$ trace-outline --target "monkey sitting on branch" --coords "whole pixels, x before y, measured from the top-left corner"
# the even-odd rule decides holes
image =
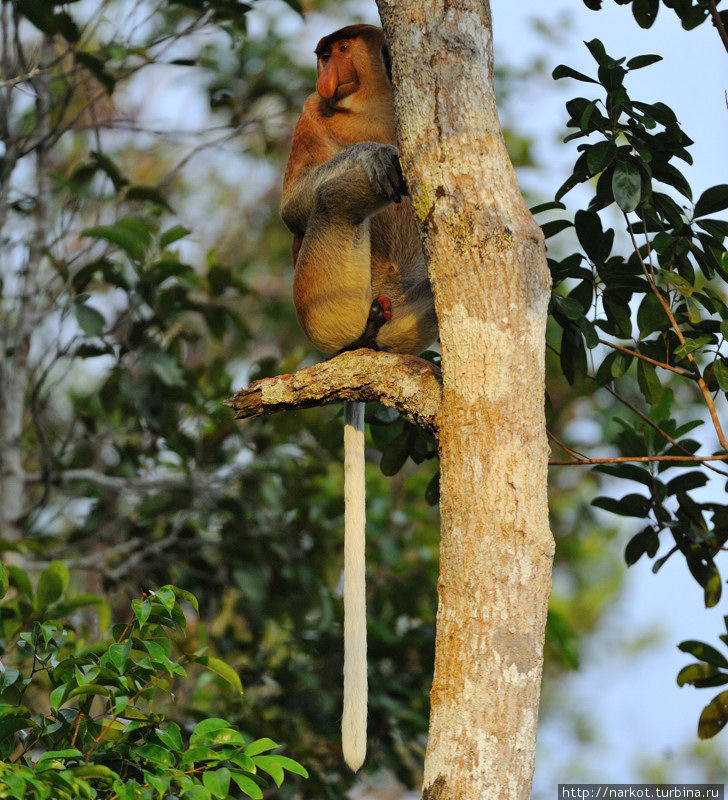
[[[368,25],[350,25],[322,38],[316,48],[318,76],[315,93],[307,98],[293,136],[292,147],[284,178],[281,215],[293,235],[293,298],[301,326],[313,344],[327,354],[364,347],[404,354],[418,354],[437,339],[437,320],[425,260],[398,158],[389,54],[382,29]],[[366,751],[367,687],[364,534],[364,404],[347,401],[345,411],[344,707],[342,721],[342,745],[346,763],[355,771],[362,765]]]

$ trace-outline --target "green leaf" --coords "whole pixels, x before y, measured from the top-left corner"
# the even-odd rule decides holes
[[[632,5],[632,9],[633,15],[639,26],[644,29],[649,29],[655,21],[659,7],[659,0],[633,0]]]
[[[720,599],[722,592],[722,582],[720,574],[714,563],[710,562],[707,566],[701,563],[701,568],[702,578],[698,581],[704,590],[704,604],[706,608],[712,608],[716,606]],[[691,569],[694,575],[694,571]]]
[[[181,225],[176,225],[164,231],[160,236],[159,241],[160,248],[163,249],[167,247],[171,244],[187,236],[192,231]]]
[[[147,743],[134,748],[133,753],[136,760],[140,759],[168,767],[173,767],[175,763],[174,755],[167,749],[153,743]]]
[[[405,428],[395,439],[391,441],[388,448],[383,451],[380,463],[380,470],[386,476],[391,476],[396,474],[404,465],[410,453],[410,431]]]
[[[37,760],[36,764],[40,764],[45,761],[51,759],[59,759],[78,758],[83,756],[82,752],[74,748],[65,748],[67,749],[54,750],[48,751],[42,754]]]
[[[72,772],[75,777],[85,780],[91,780],[112,781],[119,778],[118,774],[106,766],[99,764],[90,764],[72,768]]]
[[[713,340],[711,336],[701,336],[694,339],[689,340],[679,346],[675,350],[675,359],[681,359],[686,358],[688,354],[693,354],[697,351],[701,350],[705,345],[710,344]]]
[[[253,758],[254,764],[270,776],[278,787],[282,785],[284,778],[284,773],[282,767],[275,758],[274,756],[269,756],[261,755]]]
[[[105,319],[103,315],[94,308],[83,303],[74,303],[74,315],[80,327],[86,336],[91,337],[95,337],[101,335],[105,326]]]
[[[601,172],[612,163],[617,153],[617,146],[611,141],[600,141],[587,149],[587,164],[590,172],[595,175]]]
[[[170,786],[171,785],[172,775],[157,775],[152,773],[148,770],[143,770],[144,779],[147,784],[154,788],[160,798],[165,797],[170,797],[167,793]]]
[[[650,500],[644,496],[632,493],[620,499],[605,497],[598,497],[592,500],[592,505],[615,514],[626,516],[631,516],[641,518],[647,517],[651,508]]]
[[[576,299],[569,297],[563,297],[554,293],[553,298],[554,306],[568,319],[576,321],[584,317],[584,306]]]
[[[58,710],[64,701],[66,692],[68,688],[68,683],[63,683],[51,691],[49,696],[51,707],[56,710]]]
[[[9,577],[7,572],[4,566],[0,563],[0,598],[4,597],[8,590],[9,586]]]
[[[713,373],[719,386],[722,391],[728,392],[728,361],[724,358],[719,358],[713,365]]]
[[[566,206],[562,203],[554,201],[548,201],[550,202],[545,202],[532,207],[529,210],[531,214],[535,216],[539,213],[550,210],[565,210]]]
[[[199,739],[207,737],[210,734],[222,730],[231,729],[230,721],[220,718],[208,718],[196,724],[191,735],[190,741],[193,742]]]
[[[174,752],[180,752],[183,747],[183,743],[180,728],[178,724],[170,721],[165,729],[158,729],[154,732],[161,742]]]
[[[241,695],[243,694],[243,687],[237,672],[231,667],[219,658],[212,656],[203,656],[198,661],[205,666],[211,671],[223,678],[229,684]]]
[[[253,757],[272,749],[276,748],[278,745],[269,738],[265,737],[253,741],[246,746],[244,751],[245,755]]]
[[[20,670],[12,667],[7,667],[3,668],[0,664],[0,694],[5,691],[8,687],[13,685],[21,676]]]
[[[585,43],[587,48],[597,63],[601,67],[608,66],[610,60],[606,53],[603,43],[598,39],[595,38]]]
[[[245,741],[241,732],[229,726],[219,730],[211,731],[205,734],[194,734],[190,741],[197,746],[215,747],[226,746],[240,747],[244,745]]]
[[[563,329],[560,352],[560,362],[563,373],[568,382],[572,385],[585,379],[587,372],[587,357],[583,338],[579,330],[570,326]]]
[[[684,493],[704,486],[708,481],[707,475],[701,472],[695,471],[690,471],[677,476],[668,482],[666,486],[666,495],[674,495],[680,493]]]
[[[257,756],[254,763],[260,764],[259,759],[262,758],[272,759],[284,769],[306,778],[310,777],[307,771],[303,766],[293,759],[280,755],[275,755],[271,756]]]
[[[728,184],[721,184],[708,189],[703,193],[695,204],[694,215],[696,217],[704,216],[728,208]]]
[[[198,784],[194,784],[184,789],[181,796],[188,800],[211,800],[211,792],[205,787]]]
[[[195,611],[199,613],[199,606],[197,598],[190,592],[170,584],[166,586],[173,591],[178,600],[184,600],[190,603],[195,610]]]
[[[649,526],[631,538],[625,549],[625,562],[630,566],[637,562],[644,553],[653,558],[659,547],[659,537],[652,527]]]
[[[725,238],[728,236],[728,221],[709,218],[711,219],[705,219],[697,220],[696,224],[711,235],[716,241],[716,246],[720,246]]]
[[[728,668],[728,660],[717,650],[713,647],[705,643],[695,640],[687,640],[680,643],[678,647],[682,652],[686,652],[700,660],[707,663],[720,668]]]
[[[646,486],[651,489],[657,486],[662,486],[662,482],[657,479],[651,474],[649,470],[636,464],[624,463],[616,464],[599,464],[594,467],[594,471],[600,472],[619,478],[638,482]]]
[[[164,208],[170,211],[172,211],[167,200],[159,189],[151,186],[136,185],[128,188],[125,194],[126,201],[136,201],[149,202]]]
[[[595,263],[605,262],[611,252],[614,236],[614,231],[610,229],[606,231],[603,230],[601,221],[597,213],[592,211],[580,210],[576,212],[574,222],[578,240],[587,256]]]
[[[130,639],[123,643],[115,643],[109,646],[108,651],[109,657],[111,661],[117,669],[119,673],[123,673],[127,661],[131,652],[131,641]]]
[[[655,366],[639,358],[637,365],[637,375],[639,388],[647,402],[653,407],[658,404],[662,396],[663,388],[661,383],[657,375]]]
[[[138,621],[140,628],[145,624],[149,617],[152,609],[152,602],[148,599],[140,600],[142,599],[134,598],[131,603],[132,609]]]
[[[640,69],[646,67],[664,59],[662,56],[653,54],[646,54],[644,55],[637,56],[627,61],[626,64],[627,69],[632,70]]]
[[[263,792],[258,784],[245,774],[233,771],[231,775],[232,780],[236,783],[239,789],[254,800],[262,800],[263,796]]]
[[[728,691],[724,691],[715,697],[703,710],[700,717],[698,725],[698,736],[702,739],[706,739],[711,738],[721,731],[728,721]]]
[[[79,686],[71,690],[68,694],[68,699],[75,697],[100,696],[111,696],[111,690],[107,687],[103,685],[94,683],[88,683]]]
[[[599,345],[599,336],[592,322],[584,317],[582,317],[576,322],[584,338],[587,348],[591,350],[595,348]]]
[[[230,770],[224,767],[214,770],[206,770],[203,774],[203,783],[213,796],[222,800],[228,796],[231,774]]]
[[[548,239],[556,235],[563,230],[574,225],[569,220],[559,219],[558,220],[554,220],[544,223],[541,227],[545,239]]]
[[[694,285],[678,274],[673,272],[666,272],[664,271],[660,273],[660,281],[677,289],[680,294],[684,297],[689,297],[694,293]],[[667,317],[663,309],[663,316],[666,321]],[[652,330],[658,330],[656,328]]]
[[[681,669],[677,676],[677,685],[682,686],[712,678],[721,674],[715,667],[706,663],[701,662],[691,664]]]
[[[36,592],[36,608],[40,609],[44,608],[57,600],[61,597],[68,585],[70,575],[67,566],[62,562],[53,560],[41,574],[38,581]]]
[[[164,586],[151,593],[164,607],[167,612],[171,612],[175,602],[175,594],[171,587]]]
[[[120,247],[131,258],[138,261],[142,261],[151,242],[151,237],[148,224],[141,220],[130,217],[122,217],[112,225],[95,226],[82,231],[83,236],[106,240]]]
[[[552,79],[557,80],[563,78],[572,78],[583,82],[598,83],[596,80],[566,65],[560,64],[552,71]]]
[[[173,388],[182,388],[186,386],[185,377],[185,373],[177,359],[172,354],[155,350],[148,350],[143,355],[140,362],[140,366],[143,371],[154,374],[164,385]]]
[[[628,162],[619,162],[616,167],[612,179],[612,191],[614,199],[619,207],[625,214],[635,210],[640,201],[641,195],[641,175],[639,170],[632,164]]]
[[[181,756],[180,761],[180,765],[209,761],[218,762],[224,759],[224,755],[207,747],[195,746],[185,751]]]

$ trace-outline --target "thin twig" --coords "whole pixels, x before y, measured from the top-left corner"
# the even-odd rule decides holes
[[[696,462],[700,463],[708,461],[728,461],[728,453],[724,454],[709,456],[679,456],[675,455],[631,456],[596,458],[588,458],[571,461],[548,461],[549,466],[562,466],[640,462],[640,463],[663,462]]]
[[[17,85],[31,80],[45,70],[42,70],[36,66],[27,73],[22,74],[15,77],[0,81],[0,88],[13,87]]]
[[[677,440],[671,436],[646,415],[630,402],[621,396],[613,389],[610,386],[606,385],[602,387],[615,397],[618,401],[622,403],[647,424],[649,425],[667,441],[690,456],[690,452]],[[720,474],[728,477],[728,472],[722,470],[712,466],[709,464],[705,464],[706,468]]]
[[[637,358],[670,371],[682,377],[693,378],[692,374],[668,364],[651,358],[639,352],[616,344],[600,338],[599,342],[609,347]]]
[[[727,52],[728,50],[728,34],[722,20],[721,16],[717,9],[717,3],[713,0],[708,0],[708,6],[712,20],[712,21]]]

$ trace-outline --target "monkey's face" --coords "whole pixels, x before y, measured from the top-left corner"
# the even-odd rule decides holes
[[[362,43],[355,39],[344,39],[334,43],[318,54],[317,69],[318,67],[317,93],[325,100],[335,104],[358,90],[360,81],[354,58],[354,54],[357,47]]]

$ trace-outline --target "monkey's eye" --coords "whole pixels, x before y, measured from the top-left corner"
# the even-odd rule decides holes
[[[349,45],[347,44],[342,44],[340,47],[340,52],[343,52],[349,49]]]

